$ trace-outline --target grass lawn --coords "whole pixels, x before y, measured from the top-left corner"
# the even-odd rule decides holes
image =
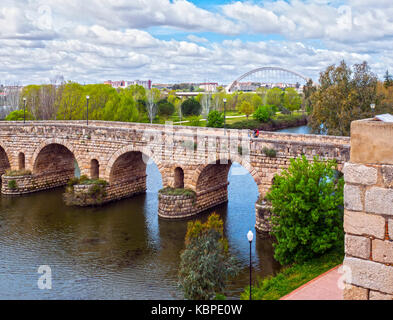
[[[340,247],[334,249],[322,256],[308,261],[301,264],[294,264],[284,268],[277,274],[273,277],[269,277],[258,281],[258,283],[252,287],[252,298],[256,300],[277,300],[318,276],[342,263],[344,258],[344,247]],[[241,296],[241,299],[249,299],[249,288],[247,287]]]

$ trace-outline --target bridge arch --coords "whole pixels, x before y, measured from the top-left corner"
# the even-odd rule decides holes
[[[47,139],[41,142],[39,146],[36,148],[34,153],[29,163],[30,167],[34,174],[34,169],[38,158],[40,154],[47,146],[54,145],[60,145],[67,149],[73,156],[75,160],[80,167],[83,162],[84,161],[82,159],[74,149],[73,145],[66,140],[65,139],[51,138],[52,139]]]
[[[297,72],[293,71],[280,67],[260,67],[247,72],[242,75],[231,83],[226,87],[226,92],[232,92],[236,84],[245,78],[255,73],[257,73],[263,71],[279,71],[288,73],[302,79],[306,82],[310,80],[310,79]]]
[[[64,179],[66,183],[66,181],[74,176],[75,172],[75,161],[78,162],[74,154],[68,147],[63,144],[55,142],[53,142],[44,145],[38,149],[34,155],[32,165],[32,171],[34,175],[39,176],[46,176],[49,180],[49,176],[57,176],[56,179],[58,178],[63,181]]]
[[[141,158],[136,158],[133,160],[138,160],[140,165],[144,164],[144,170],[146,170],[146,166],[150,158],[155,164],[156,164],[161,174],[164,184],[165,173],[162,165],[160,161],[156,157],[152,151],[148,148],[139,147],[135,147],[132,145],[127,145],[118,150],[112,154],[106,166],[104,176],[103,178],[111,183],[113,171],[115,167],[117,161],[123,157],[124,164],[125,166],[127,162],[132,167],[131,158],[128,159],[128,162],[125,158],[127,153],[128,155],[135,154],[133,155],[139,154]]]
[[[205,170],[214,165],[218,166],[222,165],[221,170],[224,170],[221,174],[223,178],[225,175],[225,181],[227,181],[229,171],[231,166],[234,162],[238,163],[243,167],[250,173],[258,187],[259,194],[262,194],[263,188],[262,179],[260,175],[256,169],[247,161],[243,157],[235,155],[231,155],[230,157],[226,157],[218,159],[207,164],[203,164],[198,166],[195,171],[192,179],[193,183],[190,187],[198,193],[198,182],[200,182],[201,175]],[[228,165],[227,167],[226,162]]]
[[[11,166],[10,164],[12,160],[9,155],[12,154],[2,145],[4,144],[0,143],[0,176],[5,173],[5,171],[11,168]]]

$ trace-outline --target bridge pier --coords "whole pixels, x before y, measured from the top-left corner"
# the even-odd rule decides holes
[[[166,194],[163,192],[159,192],[159,200],[158,215],[163,218],[169,219],[184,218],[194,216],[207,210],[227,202],[228,200],[228,183],[223,183],[213,188],[196,193],[191,190],[189,190],[188,194]]]
[[[257,202],[255,205],[256,211],[256,223],[255,227],[257,232],[264,238],[268,238],[270,237],[270,233],[272,229],[270,221],[271,213],[271,205],[270,205],[264,201],[261,203]]]
[[[3,175],[2,180],[1,193],[5,195],[18,195],[31,193],[63,186],[74,176],[74,170],[65,170],[54,174],[42,175],[37,175],[31,174],[25,175],[11,176]]]

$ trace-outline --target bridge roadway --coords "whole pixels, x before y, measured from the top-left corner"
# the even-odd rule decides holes
[[[249,138],[247,130],[231,130],[150,124],[92,121],[87,125],[85,121],[33,121],[29,122],[0,122],[0,173],[2,177],[2,194],[23,194],[65,185],[74,175],[74,165],[76,160],[82,174],[92,178],[99,178],[107,181],[106,192],[102,202],[112,201],[144,192],[146,188],[146,163],[149,158],[156,163],[161,174],[164,187],[191,189],[196,196],[159,194],[159,216],[166,218],[179,218],[191,216],[227,201],[228,173],[232,162],[237,162],[250,172],[256,183],[262,197],[271,185],[275,174],[288,167],[291,158],[304,155],[311,160],[317,154],[323,159],[336,159],[341,170],[343,164],[349,160],[350,148],[350,138],[327,136],[264,132],[257,139]],[[24,175],[10,176],[3,173],[10,169],[15,171],[26,169]],[[265,153],[265,149],[274,149],[276,157],[268,157]]]

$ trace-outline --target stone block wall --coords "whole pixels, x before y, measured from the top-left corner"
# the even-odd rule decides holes
[[[90,195],[90,190],[93,185],[74,185],[72,193],[66,190],[64,197],[65,201],[68,205],[85,206],[90,206],[99,205],[113,201],[122,199],[137,195],[142,194],[146,192],[146,175],[138,177],[117,183],[110,184],[104,187],[103,190],[104,194],[98,197]]]
[[[2,176],[2,185],[1,190],[2,194],[9,195],[17,195],[30,193],[63,186],[74,176],[74,170],[63,170],[62,172],[52,173],[53,174],[35,175],[13,176]],[[16,188],[10,188],[9,182],[14,180],[16,184]]]
[[[271,216],[271,205],[270,205],[265,202],[259,203],[258,202],[255,204],[256,212],[256,223],[255,227],[258,232],[264,237],[270,237],[270,232],[272,231],[271,224],[269,220]]]
[[[192,216],[224,203],[228,202],[228,183],[224,183],[213,188],[196,194],[195,196],[183,195],[168,195],[159,193],[159,206],[158,213],[161,218],[184,218]]]
[[[189,217],[194,215],[197,213],[196,200],[194,196],[190,195],[168,195],[159,193],[158,215],[162,218],[170,219],[183,218]]]
[[[343,171],[345,180],[344,195],[344,206],[345,256],[344,265],[348,268],[344,298],[350,300],[368,300],[393,299],[393,147],[391,143],[393,136],[393,124],[371,121],[357,121],[351,124],[351,161],[345,164]]]

